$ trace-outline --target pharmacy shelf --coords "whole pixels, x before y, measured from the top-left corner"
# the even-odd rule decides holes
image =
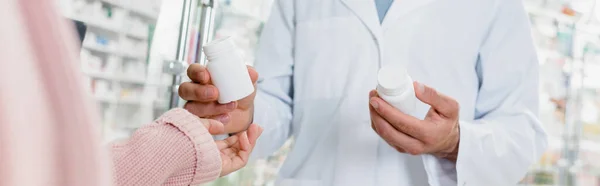
[[[138,105],[142,106],[145,104],[142,104],[141,99],[129,98],[121,98],[102,96],[95,96],[95,98],[98,102],[111,104],[115,104],[134,105]],[[168,108],[168,102],[165,100],[157,100],[153,102],[153,107],[157,109]]]
[[[585,139],[581,139],[579,143],[579,148],[583,151],[591,152],[600,154],[600,142],[592,140]],[[558,136],[550,136],[549,139],[549,144],[552,148],[559,149],[561,148],[558,148],[563,146],[564,140]]]
[[[600,142],[591,140],[584,139],[580,141],[580,149],[584,150],[585,151],[596,153],[600,153]]]
[[[552,18],[561,23],[574,24],[578,21],[578,17],[574,16],[570,16],[563,13],[557,10],[550,9],[539,6],[541,5],[537,5],[527,4],[526,2],[525,7],[526,11],[531,15],[536,16],[540,16],[545,17]]]
[[[141,16],[147,18],[154,20],[156,20],[158,17],[158,12],[153,12],[155,11],[143,9],[138,6],[129,6],[131,5],[125,3],[120,0],[99,0],[102,2],[113,5],[114,6],[122,8],[127,9],[131,12]]]
[[[127,7],[125,5],[122,1],[123,0],[99,0],[102,2],[113,5],[119,7],[123,8]]]
[[[84,48],[89,50],[98,52],[102,53],[111,54],[116,54],[118,53],[117,50],[109,49],[107,47],[97,46],[99,45],[84,44],[83,47]]]
[[[149,10],[142,9],[137,6],[133,6],[129,7],[130,12],[140,16],[154,20],[157,20],[158,18],[158,12],[156,12]]]
[[[125,58],[131,59],[135,59],[142,60],[142,61],[146,60],[146,57],[142,55],[138,55],[125,53],[119,52],[118,50],[110,49],[101,46],[90,44],[84,44],[83,47],[85,49],[102,53],[109,54]]]
[[[111,81],[115,81],[125,83],[143,85],[147,87],[159,87],[163,88],[168,87],[166,88],[173,86],[170,84],[164,84],[148,83],[146,79],[144,78],[129,77],[122,75],[121,76],[115,75],[111,73],[99,72],[85,71],[84,69],[84,74],[92,78],[98,79],[102,79]]]
[[[123,76],[119,76],[121,77],[115,77],[113,80],[121,82],[137,84],[146,84],[146,79],[144,78],[139,78]]]
[[[570,59],[572,58],[561,53],[555,49],[543,48],[537,48],[537,52],[539,56],[544,56],[550,58],[563,58]],[[540,60],[539,62],[540,64],[545,63],[545,61]]]
[[[126,35],[130,37],[142,40],[144,40],[148,39],[148,37],[149,33],[145,32],[141,32],[129,31],[125,33],[127,34]]]
[[[146,56],[141,55],[137,54],[121,53],[117,55],[127,59],[135,59],[139,60],[144,61],[146,60]]]
[[[109,97],[97,96],[95,97],[97,101],[109,103],[114,104],[136,104],[136,105],[141,103],[141,100],[132,98],[123,98]]]
[[[132,31],[125,31],[121,29],[120,28],[117,23],[112,23],[109,21],[100,21],[92,19],[86,18],[70,18],[76,20],[83,22],[92,29],[95,28],[117,34],[124,34],[128,36],[142,40],[144,40],[148,39],[149,32],[148,34],[148,32]]]
[[[107,21],[103,21],[96,19],[83,17],[79,17],[75,16],[76,17],[69,17],[72,19],[83,22],[91,29],[95,28],[119,34],[120,33],[122,33],[121,27],[119,23],[117,22]]]
[[[89,77],[102,79],[116,81],[127,83],[138,84],[146,84],[146,79],[144,78],[139,78],[123,76],[123,75],[120,76],[109,73],[97,72],[84,72],[85,75],[89,76]]]
[[[154,103],[155,108],[168,108],[169,106],[169,104],[167,100],[156,100]]]
[[[240,17],[244,18],[253,19],[257,20],[261,18],[260,17],[246,13],[230,7],[226,7],[228,8],[223,8],[222,11],[225,17],[226,16]]]

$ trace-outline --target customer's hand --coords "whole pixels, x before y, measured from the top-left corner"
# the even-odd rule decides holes
[[[201,121],[204,126],[208,132],[212,135],[219,135],[224,133],[224,124],[218,121],[210,119],[202,119],[201,117]]]
[[[402,153],[409,153],[413,155],[428,154],[432,154],[438,157],[445,158],[455,162],[458,155],[459,145],[459,106],[458,102],[451,98],[438,92],[432,88],[416,82],[414,84],[417,98],[431,107],[424,120],[420,120],[414,117],[401,112],[387,103],[377,95],[376,91],[371,91],[370,96],[370,111],[373,129],[388,143]]]
[[[263,130],[262,128],[255,124],[251,124],[247,131],[241,132],[224,140],[216,141],[216,143],[221,153],[222,165],[221,177],[229,174],[244,167],[247,163],[249,159],[249,156],[253,149],[259,136],[260,136]]]
[[[191,64],[187,71],[188,77],[193,81],[183,83],[179,88],[179,94],[183,99],[188,101],[183,108],[196,115],[203,118],[209,118],[221,121],[225,126],[225,133],[235,133],[245,131],[252,121],[254,105],[254,99],[256,92],[241,100],[226,104],[219,104],[217,101],[219,94],[219,90],[212,84],[210,74],[206,67],[198,64]],[[258,74],[252,67],[248,67],[248,70],[253,83],[255,84],[258,78]]]

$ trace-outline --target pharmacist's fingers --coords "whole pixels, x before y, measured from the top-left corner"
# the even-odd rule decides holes
[[[378,96],[376,90],[371,90],[369,93],[369,99],[373,97],[377,97]],[[376,129],[375,125],[373,121],[371,121],[371,126],[373,130],[377,132],[377,127]],[[370,105],[369,104],[369,109],[370,111],[374,111],[374,108]]]
[[[232,102],[227,104],[219,104],[215,102],[206,103],[202,102],[188,102],[184,105],[184,109],[189,110],[187,111],[199,117],[203,118],[222,115],[233,111],[237,107],[237,103],[236,102]],[[212,119],[218,120],[222,122],[223,124],[227,124],[228,122],[227,118],[221,118],[213,117]]]
[[[186,83],[181,84],[178,90],[179,96],[183,99],[188,101],[192,101],[209,102],[217,101],[219,94],[219,92],[217,88],[213,85],[204,85],[196,83],[188,82],[184,82]]]
[[[259,75],[257,71],[251,66],[247,66],[249,74],[253,84],[255,84],[257,82]]]
[[[399,152],[402,153],[406,153],[408,152],[404,149],[400,147],[396,146],[391,146],[394,148]]]
[[[206,67],[202,65],[198,64],[192,64],[188,67],[187,72],[188,77],[193,81],[193,82],[203,84],[209,84],[211,81],[210,74]]]
[[[378,97],[372,97],[369,102],[374,111],[382,118],[386,120],[389,124],[399,131],[403,133],[407,134],[418,139],[423,139],[423,136],[427,133],[426,126],[422,122],[422,121],[410,115],[404,113],[395,108],[386,102],[382,99]],[[375,127],[378,132],[382,132],[378,125],[375,122]]]
[[[416,97],[421,101],[429,105],[439,113],[443,116],[450,118],[457,118],[459,114],[459,103],[454,99],[450,97],[439,92],[433,88],[425,85],[421,83],[415,81],[413,84],[416,91]]]
[[[399,147],[406,151],[410,152],[411,154],[415,155],[423,153],[424,149],[424,144],[417,139],[403,132],[398,130],[390,123],[386,120],[378,113],[372,110],[370,112],[371,117],[376,129],[376,133],[389,144],[393,147]]]
[[[371,90],[369,93],[369,98],[375,97],[379,97],[379,96],[376,90]]]

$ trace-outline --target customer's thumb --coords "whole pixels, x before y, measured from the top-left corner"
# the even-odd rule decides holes
[[[209,132],[211,135],[215,135],[224,134],[225,132],[224,125],[220,122],[216,120],[208,119],[203,119],[201,120],[205,127]]]

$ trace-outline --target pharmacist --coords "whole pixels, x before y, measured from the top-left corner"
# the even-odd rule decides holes
[[[215,116],[225,122],[230,132],[242,131],[252,122],[262,125],[265,130],[255,150],[256,156],[268,156],[281,147],[288,138],[294,137],[295,142],[282,168],[276,185],[343,186],[391,185],[395,186],[514,185],[526,174],[528,167],[540,157],[547,144],[546,135],[536,115],[538,107],[538,65],[526,13],[520,0],[463,0],[453,1],[431,0],[304,0],[276,0],[270,19],[264,27],[255,66],[260,77],[257,94],[233,104],[239,108],[232,112],[219,112],[212,108],[222,106],[213,103],[216,99],[218,90],[210,84],[210,76],[202,66],[192,66],[188,71],[193,82],[182,84],[180,91],[183,98],[190,101],[186,107],[194,109],[199,116]],[[377,86],[378,69],[391,66],[400,66],[416,81],[414,89],[419,100],[414,113],[404,113],[392,107],[371,90]]]

